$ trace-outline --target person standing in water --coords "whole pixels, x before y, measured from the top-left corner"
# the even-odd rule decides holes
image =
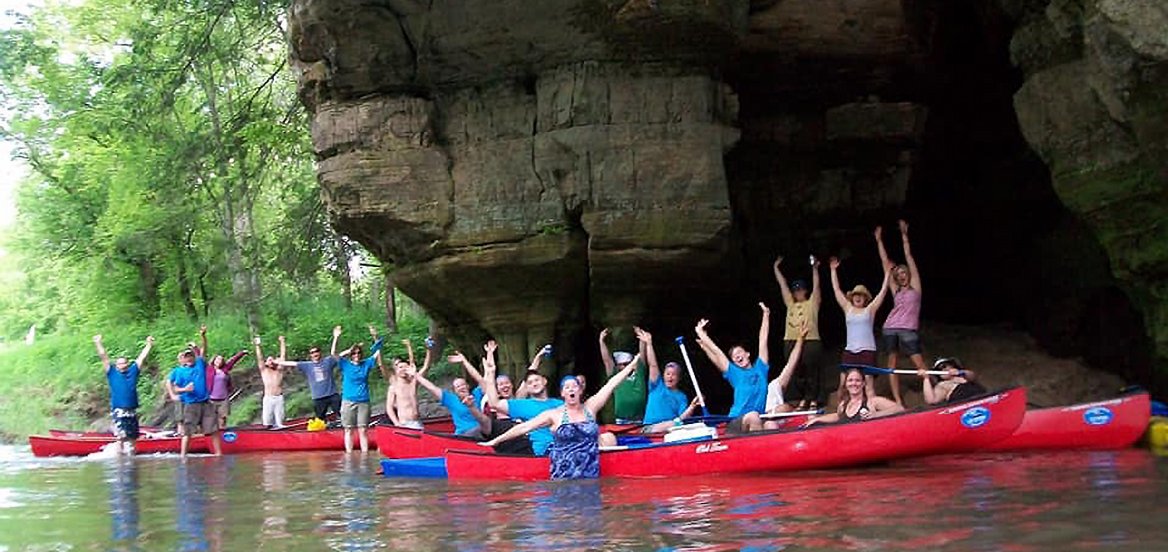
[[[278,339],[280,350],[278,359],[270,357],[265,358],[262,353],[261,346],[261,338],[257,335],[253,340],[256,358],[259,363],[260,373],[264,388],[262,403],[262,424],[271,429],[280,429],[284,427],[285,415],[284,399],[282,393],[282,382],[284,375],[284,369],[278,362],[286,359],[286,345],[284,335],[279,335]]]
[[[907,221],[898,221],[906,261],[905,265],[896,265],[892,270],[892,278],[888,285],[893,295],[894,306],[883,324],[882,344],[887,356],[885,367],[892,369],[897,367],[898,353],[908,356],[918,371],[926,369],[919,332],[919,324],[922,296],[921,280],[919,270],[911,252]],[[887,266],[892,264],[882,241],[882,227],[877,227],[874,233],[882,265]],[[903,405],[899,387],[899,377],[893,373],[890,377],[893,397],[897,404]]]
[[[563,402],[560,406],[546,410],[495,438],[478,444],[490,447],[541,428],[550,428],[553,438],[548,454],[550,462],[550,478],[555,479],[587,479],[598,478],[600,474],[599,450],[601,438],[600,429],[595,417],[618,386],[636,369],[636,363],[641,359],[639,354],[602,387],[593,397],[582,402],[582,390],[576,377],[572,375],[563,376],[560,383],[560,392]]]
[[[818,258],[811,256],[811,290],[803,280],[795,280],[790,285],[779,267],[785,258],[779,255],[773,265],[774,276],[780,287],[782,298],[787,309],[784,332],[784,356],[789,359],[804,326],[807,332],[802,349],[800,368],[796,370],[795,385],[807,407],[815,409],[827,401],[827,391],[823,384],[824,353],[818,325],[818,316],[821,303],[821,289]]]
[[[342,399],[340,415],[344,432],[345,452],[352,452],[353,448],[352,432],[356,427],[361,453],[367,452],[369,447],[367,433],[370,417],[370,398],[368,382],[369,375],[380,358],[383,341],[378,335],[376,328],[370,325],[369,330],[373,343],[370,348],[371,358],[362,358],[362,345],[358,343],[339,354],[339,364],[342,377]]]
[[[111,432],[119,442],[118,453],[134,454],[136,441],[139,436],[139,422],[136,410],[139,405],[137,386],[141,366],[149,354],[155,339],[151,336],[146,336],[145,345],[133,363],[123,356],[119,356],[112,363],[104,347],[101,334],[93,336],[93,340],[110,389]]]

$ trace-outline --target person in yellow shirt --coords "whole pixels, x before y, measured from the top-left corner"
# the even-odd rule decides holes
[[[818,326],[818,318],[821,301],[819,269],[819,261],[813,255],[810,259],[812,272],[810,288],[804,280],[795,280],[789,284],[781,270],[780,266],[784,258],[780,255],[774,263],[773,268],[787,310],[784,329],[784,357],[789,357],[801,333],[801,328],[806,327],[807,332],[796,375],[795,386],[804,402],[799,409],[810,408],[814,409],[825,404],[827,400],[827,389],[823,383],[824,352]]]

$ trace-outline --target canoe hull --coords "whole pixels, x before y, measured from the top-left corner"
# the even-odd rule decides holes
[[[383,456],[392,459],[407,459],[436,457],[443,456],[447,450],[478,450],[482,448],[477,445],[475,440],[454,435],[396,427],[377,426],[376,430],[378,447]]]
[[[1011,435],[1021,422],[1025,411],[1026,397],[1024,388],[1015,388],[966,402],[855,423],[814,426],[802,430],[780,431],[721,437],[712,440],[655,445],[601,453],[601,474],[606,477],[643,477],[697,475],[743,472],[768,472],[843,467],[934,454],[977,450]],[[548,478],[549,464],[546,458],[505,456],[477,451],[452,451],[447,452],[447,469],[450,479],[500,479],[543,480]]]
[[[1104,450],[1131,447],[1146,430],[1151,413],[1151,403],[1149,393],[1141,391],[1110,400],[1076,405],[1031,410],[1027,411],[1021,424],[1011,436],[987,448],[997,451],[1068,449]]]
[[[88,437],[61,437],[32,435],[28,439],[34,455],[40,457],[69,456],[85,456],[99,452],[106,446],[117,441],[111,437],[94,436]],[[181,437],[167,437],[152,439],[140,439],[135,442],[135,454],[179,453],[181,449]],[[209,440],[204,436],[191,436],[187,452],[196,453],[204,453],[209,451]]]

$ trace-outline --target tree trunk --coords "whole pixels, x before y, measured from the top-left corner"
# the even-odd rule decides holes
[[[385,323],[388,333],[396,333],[398,330],[396,316],[396,307],[395,288],[389,273],[387,269],[383,273],[385,300]]]
[[[188,317],[193,321],[198,319],[198,313],[193,300],[192,293],[186,260],[184,251],[180,248],[179,252],[176,256],[175,260],[176,264],[176,276],[181,300]]]
[[[344,304],[346,309],[352,309],[352,276],[349,264],[351,256],[343,237],[337,234],[333,240],[334,246],[334,260],[336,265],[337,277],[341,285]]]
[[[148,320],[156,318],[160,313],[160,278],[153,262],[149,259],[137,259],[132,263],[138,268],[141,315]]]

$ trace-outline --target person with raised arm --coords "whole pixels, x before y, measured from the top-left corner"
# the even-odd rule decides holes
[[[305,361],[277,360],[277,363],[282,366],[294,367],[304,373],[307,378],[311,395],[313,400],[314,416],[322,421],[326,420],[329,411],[340,415],[341,399],[337,392],[334,380],[334,372],[339,362],[336,349],[338,340],[341,334],[341,327],[336,325],[333,329],[330,351],[330,355],[324,356],[319,346],[313,345],[308,350],[309,359]]]
[[[455,378],[451,383],[451,390],[443,390],[419,373],[416,377],[418,383],[424,388],[431,392],[436,399],[449,410],[454,424],[455,433],[459,435],[481,439],[490,434],[491,420],[477,406],[468,384],[464,378]]]
[[[645,351],[645,360],[648,367],[648,377],[649,389],[646,407],[642,421],[644,425],[642,433],[655,433],[666,432],[672,427],[682,425],[682,419],[690,417],[696,407],[700,404],[697,397],[691,402],[678,387],[681,375],[681,366],[675,362],[670,362],[665,365],[664,372],[660,369],[650,333],[638,327],[634,327],[634,333],[642,345],[641,350]]]
[[[855,422],[886,416],[904,411],[903,406],[887,398],[876,395],[871,395],[867,392],[864,373],[858,368],[848,368],[844,375],[844,381],[838,390],[838,403],[836,412],[814,417],[808,420],[804,426],[820,423]]]
[[[976,381],[977,376],[974,371],[965,369],[960,360],[954,357],[944,357],[936,360],[933,366],[933,371],[944,371],[948,372],[936,381],[923,370],[919,370],[918,375],[923,379],[923,395],[927,404],[934,404],[963,401],[987,393],[986,388]]]
[[[230,411],[230,399],[234,389],[234,385],[230,373],[238,361],[249,353],[245,350],[240,350],[227,360],[221,355],[214,355],[208,367],[208,379],[210,383],[209,400],[215,409],[218,420],[218,425],[221,429],[227,426],[227,421]]]
[[[906,261],[906,265],[896,265],[892,270],[892,278],[888,284],[893,296],[893,308],[885,320],[882,335],[882,345],[887,355],[886,368],[893,369],[897,368],[898,353],[907,355],[917,370],[926,370],[919,333],[919,321],[922,296],[921,281],[919,271],[911,252],[907,221],[901,220],[898,223]],[[877,227],[874,233],[882,264],[888,267],[891,263],[882,240],[882,227]],[[898,376],[894,374],[890,377],[894,399],[899,404],[904,405],[900,393]]]
[[[608,439],[601,432],[595,418],[618,386],[636,369],[636,363],[640,360],[640,354],[607,382],[591,399],[583,400],[578,380],[572,375],[564,376],[560,382],[561,405],[545,410],[534,417],[512,428],[503,434],[479,445],[492,447],[502,442],[543,429],[549,429],[554,437],[548,448],[550,464],[550,478],[555,479],[575,479],[598,478],[600,474],[599,447],[608,445]],[[611,440],[611,444],[615,444],[615,437],[606,434]]]
[[[499,413],[506,415],[517,421],[531,421],[545,411],[561,407],[564,401],[547,397],[547,378],[537,371],[530,371],[525,375],[523,386],[527,391],[527,398],[517,398],[505,399],[500,397],[497,390],[489,385],[485,388],[488,404]],[[553,438],[551,432],[546,428],[539,427],[530,432],[529,437],[535,455],[544,455]],[[484,366],[484,376],[488,381],[495,376],[495,364],[491,363]],[[510,428],[503,435],[511,432],[514,428]]]
[[[766,411],[767,381],[769,369],[769,342],[770,310],[764,302],[758,302],[762,313],[758,341],[758,358],[752,363],[750,354],[744,346],[736,344],[730,347],[728,355],[714,343],[705,330],[710,321],[706,319],[700,320],[695,328],[698,344],[713,364],[722,372],[723,376],[732,386],[734,400],[728,416],[734,418],[727,426],[727,432],[743,432],[756,431],[764,428],[760,414]]]
[[[539,372],[544,359],[551,359],[552,355],[552,346],[548,343],[535,352],[525,373]],[[522,399],[528,397],[528,390],[526,387],[526,377],[520,384],[518,388],[514,390],[513,397]]]
[[[285,415],[284,399],[282,393],[282,383],[285,368],[280,365],[278,361],[286,360],[286,344],[284,335],[279,335],[278,340],[280,352],[278,358],[264,357],[261,348],[261,339],[258,335],[253,338],[255,353],[263,386],[262,411],[262,424],[271,429],[280,429],[284,427]]]
[[[484,390],[489,385],[493,385],[499,398],[503,399],[520,398],[514,397],[512,379],[506,374],[494,375],[493,382],[484,375],[488,370],[494,373],[496,369],[495,358],[497,343],[490,339],[484,346],[483,373],[479,372],[462,354],[456,351],[454,355],[448,359],[452,362],[461,362],[471,376],[478,384],[471,393],[475,404],[489,420],[490,424],[483,438],[492,438],[500,435],[518,423],[505,413],[491,408]],[[495,448],[500,453],[532,455],[533,452],[529,438],[505,442]]]
[[[414,361],[414,353],[409,339],[403,339],[402,343],[406,347],[408,360],[398,357],[393,358],[394,378],[387,390],[386,405],[386,412],[391,422],[394,426],[420,430],[424,428],[418,410],[417,391],[417,376],[425,373],[431,365],[433,353],[431,348],[427,346],[423,367],[418,369]]]
[[[380,356],[383,342],[374,326],[370,325],[369,332],[373,342],[370,348],[371,358],[362,358],[362,343],[355,344],[340,354],[339,366],[342,376],[342,400],[340,410],[346,452],[353,452],[352,432],[356,427],[361,453],[369,452],[367,432],[370,418],[370,399],[368,379]]]
[[[221,455],[221,445],[219,437],[218,416],[215,408],[209,401],[209,386],[208,369],[204,356],[207,347],[206,326],[199,328],[202,339],[202,349],[191,345],[178,355],[179,365],[172,369],[167,380],[168,394],[179,397],[183,404],[183,419],[180,455],[185,457],[189,447],[189,437],[197,432],[211,437],[213,455]]]
[[[819,261],[813,255],[810,259],[811,271],[811,288],[802,280],[795,280],[789,284],[780,267],[785,257],[779,255],[773,265],[774,276],[780,287],[781,295],[787,310],[784,329],[784,356],[789,359],[801,332],[801,328],[806,325],[808,332],[804,340],[799,366],[802,368],[796,370],[796,388],[804,401],[813,409],[826,403],[827,398],[827,390],[823,384],[825,363],[823,347],[819,332],[818,317],[821,304],[821,287],[819,271]]]
[[[793,375],[800,363],[800,358],[806,343],[805,339],[809,332],[808,324],[805,320],[798,329],[795,345],[791,350],[785,365],[778,376],[769,382],[767,386],[766,409],[766,414],[779,414],[793,411],[784,399],[784,392],[791,380]],[[763,423],[763,429],[777,429],[784,426],[781,422],[769,420]]]
[[[144,346],[137,358],[133,362],[124,356],[119,356],[111,363],[100,334],[92,337],[110,389],[111,432],[119,443],[117,450],[119,455],[125,453],[133,456],[135,449],[135,444],[140,434],[138,416],[136,411],[139,405],[137,386],[140,373],[140,368],[147,358],[155,340],[151,335],[146,337]]]
[[[645,412],[647,398],[646,383],[646,373],[634,365],[634,371],[614,392],[614,400],[613,413],[616,423],[624,423],[638,420]],[[605,369],[606,378],[611,378],[615,371],[623,370],[634,358],[632,354],[620,350],[611,354],[606,342],[609,332],[609,328],[604,328],[599,335],[599,346],[601,359]],[[641,349],[641,358],[646,354]],[[639,343],[639,348],[643,347],[643,343]]]
[[[831,257],[830,262],[831,280],[835,298],[845,315],[846,331],[846,342],[841,357],[841,364],[849,366],[877,366],[877,347],[874,332],[875,315],[887,295],[892,267],[890,263],[885,265],[884,278],[879,292],[874,297],[864,285],[859,284],[846,294],[842,292],[838,275],[838,269],[841,263],[837,257]],[[869,395],[875,395],[874,377],[866,374],[866,387]],[[839,385],[842,386],[844,377],[842,371],[839,377]]]

